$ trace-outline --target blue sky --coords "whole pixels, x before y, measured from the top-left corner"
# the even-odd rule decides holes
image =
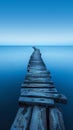
[[[73,45],[73,0],[0,0],[0,45],[28,45],[32,44],[41,45]]]

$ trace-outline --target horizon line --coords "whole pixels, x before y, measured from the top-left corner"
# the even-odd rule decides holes
[[[33,46],[31,47],[36,46],[34,47],[41,46],[49,46],[50,47],[57,46],[61,47],[61,46],[65,47],[63,46],[68,47],[72,47],[73,45],[0,45],[0,47],[8,46],[12,47],[16,47],[14,46],[19,47],[26,47],[24,46],[29,47]]]

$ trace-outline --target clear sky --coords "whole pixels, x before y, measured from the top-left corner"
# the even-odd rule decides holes
[[[32,44],[41,45],[73,45],[73,0],[0,0],[0,45],[28,45]]]

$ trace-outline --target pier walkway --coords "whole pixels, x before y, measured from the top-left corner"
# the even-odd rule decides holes
[[[31,56],[29,61],[27,69],[27,73],[25,77],[25,79],[22,85],[21,84],[20,96],[18,101],[20,106],[14,121],[12,125],[10,130],[65,130],[65,129],[62,112],[61,112],[57,106],[59,106],[55,103],[61,103],[65,104],[67,103],[67,99],[63,94],[59,94],[56,88],[55,87],[54,83],[51,79],[51,75],[49,71],[48,71],[44,62],[41,56],[40,50],[34,47],[33,46],[34,51]]]

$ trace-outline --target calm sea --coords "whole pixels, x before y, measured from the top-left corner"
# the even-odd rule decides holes
[[[20,90],[21,84],[24,80],[27,70],[27,66],[30,56],[31,55],[33,51],[32,47],[0,47],[0,130],[9,130],[12,123],[15,117],[16,113],[18,109],[18,99],[20,94]],[[50,70],[52,77],[53,80],[58,91],[66,95],[68,99],[68,101],[67,105],[57,105],[60,106],[62,109],[64,118],[66,129],[67,130],[73,130],[73,47],[46,47],[42,46],[44,47],[37,47],[41,50],[42,56],[42,57],[46,65],[48,70]]]

